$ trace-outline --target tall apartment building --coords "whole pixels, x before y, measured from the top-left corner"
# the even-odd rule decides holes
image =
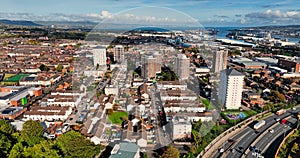
[[[219,99],[222,105],[224,105],[226,109],[239,109],[241,106],[242,93],[243,89],[244,75],[236,70],[234,69],[225,69],[220,72],[219,94]]]
[[[161,71],[161,63],[159,63],[159,61],[153,56],[143,56],[142,59],[142,77],[146,79],[154,79],[156,77],[156,73],[162,72]]]
[[[162,62],[162,55],[158,52],[154,52],[153,55],[154,58],[156,58],[156,67],[157,73],[160,73],[161,72]]]
[[[227,65],[227,61],[228,51],[227,49],[225,50],[217,50],[214,52],[213,65],[214,63],[213,68],[213,72],[216,73],[221,73],[219,72],[225,69],[226,69]]]
[[[100,66],[106,65],[106,59],[107,61],[106,52],[106,48],[102,47],[104,48],[96,48],[92,50],[94,63],[94,66],[97,66],[98,63]]]
[[[114,60],[119,63],[123,62],[125,60],[124,53],[124,47],[121,45],[116,45],[114,49]]]
[[[175,56],[174,67],[174,71],[178,77],[179,79],[183,80],[188,79],[189,75],[189,67],[190,63],[189,58],[185,57],[187,56],[183,54],[178,54],[176,58]]]

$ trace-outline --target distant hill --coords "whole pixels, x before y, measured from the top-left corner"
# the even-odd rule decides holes
[[[34,21],[35,23],[46,26],[52,26],[50,25],[61,26],[76,27],[88,26],[86,27],[91,26],[95,26],[99,23],[88,21]]]
[[[19,20],[12,20],[0,19],[0,24],[13,25],[29,26],[43,26],[41,25],[31,21]]]

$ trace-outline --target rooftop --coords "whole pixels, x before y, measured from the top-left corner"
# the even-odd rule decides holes
[[[116,144],[113,149],[111,153],[111,154],[110,158],[134,158],[136,154],[137,153],[139,148],[138,145],[131,143],[119,143],[121,144]]]
[[[228,69],[224,70],[221,70],[226,73],[227,76],[245,76],[243,74],[234,69]]]

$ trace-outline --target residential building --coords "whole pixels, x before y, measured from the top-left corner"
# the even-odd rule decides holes
[[[112,148],[111,154],[109,158],[139,158],[140,156],[139,154],[140,150],[139,146],[135,144],[131,143],[119,143],[121,144],[116,144],[113,149]]]
[[[72,112],[72,108],[69,106],[66,107],[52,106],[43,107],[39,106],[32,106],[30,110],[31,111],[26,111],[23,116],[24,118],[24,120],[38,120],[45,121],[43,120],[52,121],[59,121],[59,120],[63,121],[67,119],[68,117]]]
[[[114,49],[114,58],[115,62],[121,63],[122,62],[125,60],[124,53],[124,47],[121,45],[116,45]]]
[[[172,139],[174,140],[178,140],[186,138],[191,138],[192,125],[187,116],[176,116],[174,117],[173,117],[171,125],[172,131]]]
[[[219,99],[222,105],[224,105],[226,109],[239,109],[241,106],[241,102],[243,89],[244,75],[236,70],[234,69],[225,69],[227,70],[222,70],[220,74],[219,93]]]
[[[189,58],[185,57],[187,56],[183,54],[178,54],[176,58],[175,56],[174,67],[174,71],[177,75],[179,79],[183,80],[188,79],[189,75],[189,67],[190,63]]]
[[[225,50],[217,50],[214,52],[213,63],[214,64],[213,67],[213,72],[216,73],[221,73],[219,72],[225,69],[226,69],[227,65],[227,61],[228,51],[227,49]]]
[[[156,73],[162,72],[161,71],[161,67],[158,65],[161,65],[161,63],[159,63],[159,60],[153,56],[143,56],[142,59],[142,76],[143,78],[151,80],[152,79],[156,78]]]
[[[92,50],[93,56],[93,58],[94,62],[93,62],[95,67],[96,67],[98,63],[99,66],[105,66],[106,64],[107,57],[106,56],[106,48],[102,47],[98,47],[100,48],[96,48]]]

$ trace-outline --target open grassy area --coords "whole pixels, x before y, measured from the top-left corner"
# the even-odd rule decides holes
[[[13,76],[6,79],[5,82],[20,82],[18,81],[22,78],[21,77],[25,76],[29,76],[29,74],[19,74],[14,76]]]
[[[126,112],[113,112],[112,114],[108,116],[110,121],[114,124],[121,124],[123,120],[121,119],[128,119],[128,113]]]
[[[200,101],[204,104],[206,109],[208,110],[212,110],[216,108],[211,104],[209,100],[203,98],[199,98]]]

